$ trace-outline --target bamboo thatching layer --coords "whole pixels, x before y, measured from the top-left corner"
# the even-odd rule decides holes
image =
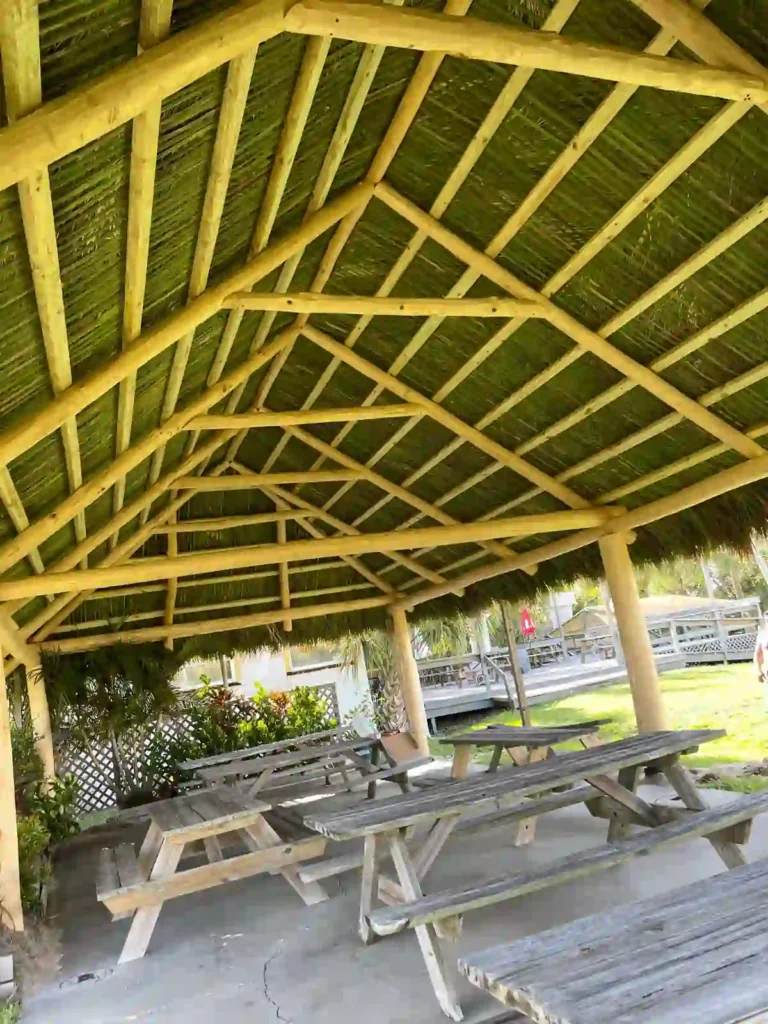
[[[642,189],[702,131],[709,139],[593,258],[551,295],[557,305],[595,332],[757,207],[768,195],[768,115],[756,106],[730,118],[730,101],[640,86],[498,254],[496,262],[539,291]],[[566,485],[591,504],[618,491],[611,503],[635,509],[744,460],[732,449],[636,489],[632,484],[718,442],[686,418],[610,458],[600,454],[670,414],[670,406],[644,387],[633,388],[540,444],[530,441],[625,379],[602,359],[587,352],[482,428],[486,435],[554,478],[590,458],[597,464],[568,477]],[[121,352],[132,128],[129,122],[49,166],[70,359],[75,383]],[[483,251],[615,88],[613,82],[536,69],[445,210],[437,213],[442,225]],[[162,101],[143,317],[144,331],[185,306],[227,73],[224,64]],[[345,429],[340,451],[362,465],[375,458],[375,471],[462,523],[490,515],[561,511],[563,502],[546,492],[526,498],[532,483],[508,467],[481,477],[493,459],[468,441],[453,449],[455,433],[425,415],[381,456],[379,449],[404,427],[402,419],[375,420]],[[209,274],[212,285],[243,265],[279,163],[279,145],[310,37],[283,33],[260,44]],[[449,56],[443,60],[385,174],[388,185],[428,212],[515,68]],[[768,223],[758,211],[742,236],[608,336],[616,348],[646,367],[762,291]],[[53,397],[16,186],[0,189],[0,430],[10,429],[46,407]],[[137,0],[46,0],[39,8],[43,102],[65,96],[136,57],[142,3]],[[745,434],[768,420],[767,312],[757,307],[740,322],[658,371],[662,378]],[[410,359],[400,359],[425,318],[375,316],[355,342],[353,351],[425,396],[434,396],[503,326],[497,319],[445,318]],[[371,47],[335,38],[329,47],[269,238],[283,239],[301,223],[359,66]],[[573,350],[573,340],[546,319],[529,319],[439,401],[463,423],[474,424]],[[765,479],[640,528],[631,553],[641,562],[726,544],[740,546],[764,523],[768,484]],[[323,289],[335,295],[374,296],[414,236],[414,226],[374,196],[357,222]],[[331,200],[365,178],[420,61],[416,51],[387,47],[381,58],[329,192]],[[579,574],[602,571],[595,544],[542,563],[536,575],[512,571],[417,607],[416,616],[476,608],[496,597],[516,599]],[[9,463],[9,473],[30,523],[49,515],[70,493],[61,431],[55,430]],[[341,493],[329,512],[365,532],[395,531],[419,512],[398,496],[382,503],[381,488],[366,479],[350,485],[311,483],[287,489],[319,508]],[[273,382],[275,361],[256,370],[243,389],[236,411],[248,411],[269,381],[268,409],[300,409],[331,360],[313,340],[300,334]],[[660,28],[630,0],[579,0],[561,32],[566,37],[642,51]],[[396,296],[443,297],[457,284],[467,266],[441,244],[426,238],[391,292]],[[318,452],[292,432],[286,444],[280,427],[249,431],[235,457],[246,470],[301,471],[317,468]],[[77,415],[83,478],[93,479],[114,460],[119,388],[113,387]],[[253,610],[280,608],[277,566],[272,576],[179,587],[176,622],[196,620],[185,608],[254,599]],[[755,60],[768,64],[768,9],[746,0],[711,0],[704,15]],[[88,599],[73,611],[64,626],[108,619],[115,629],[132,615],[155,612],[138,623],[161,624],[165,587],[142,593]],[[176,346],[168,347],[138,370],[132,443],[157,427]],[[176,407],[181,410],[205,389],[229,315],[224,309],[197,327]],[[180,520],[273,511],[273,494],[231,490],[196,494],[179,510]],[[372,597],[382,592],[347,562],[331,569],[294,563],[290,593],[370,584],[348,597]],[[538,30],[557,6],[553,0],[473,1],[471,16]],[[179,553],[275,542],[275,526],[270,524],[178,536]],[[473,544],[454,544],[412,555],[434,576],[489,564],[498,556]],[[289,640],[317,639],[386,621],[385,608],[296,621]],[[350,366],[340,365],[315,402],[320,407],[360,406],[368,401],[374,382]],[[387,554],[361,556],[362,564],[401,593],[416,593],[428,581]],[[238,5],[210,0],[174,0],[170,38]],[[335,231],[332,227],[306,246],[288,291],[309,291]],[[255,645],[279,638],[280,624],[199,638],[208,651]],[[77,543],[72,519],[38,545],[42,564],[51,570]],[[245,311],[223,372],[243,363],[259,330],[262,313]],[[354,316],[312,314],[311,324],[342,343],[358,323]],[[111,487],[84,510],[89,536],[110,521],[115,501]],[[151,483],[149,457],[128,474],[125,503],[136,500]],[[41,596],[12,609],[20,627],[45,617],[46,600]],[[179,433],[165,446],[163,473],[181,463],[189,433]],[[135,557],[166,555],[169,535],[153,534]],[[8,507],[0,507],[0,546],[20,533]],[[499,296],[499,284],[479,275],[467,297]],[[331,445],[342,427],[336,423],[301,428]],[[20,579],[36,570],[29,557],[9,566],[2,580]],[[294,322],[293,313],[271,317],[269,339]],[[553,538],[538,536],[514,541],[514,551],[530,550]],[[680,61],[698,61],[691,49],[678,44],[666,50]],[[287,522],[288,541],[310,536],[302,522]],[[256,285],[258,292],[274,289],[281,271],[275,269]],[[205,472],[222,470],[228,447],[220,447]],[[241,607],[200,614],[199,621],[244,613]],[[94,567],[111,551],[106,541],[88,555]],[[708,395],[721,386],[734,392],[714,402]],[[122,541],[140,526],[137,516],[119,535]],[[413,525],[439,525],[434,515],[422,515]],[[385,390],[377,404],[405,400]],[[431,459],[433,468],[408,482]],[[225,412],[226,399],[208,411]]]

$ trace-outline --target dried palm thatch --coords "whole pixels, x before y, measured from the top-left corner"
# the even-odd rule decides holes
[[[25,641],[61,647],[179,637],[200,653],[322,639],[384,625],[389,602],[414,606],[416,618],[476,609],[495,597],[517,599],[601,567],[595,539],[604,529],[638,529],[632,556],[641,563],[724,544],[746,546],[752,529],[764,527],[768,472],[761,440],[768,432],[768,359],[763,254],[768,235],[768,13],[762,5],[736,0],[473,0],[408,4],[409,9],[290,0],[46,0],[7,0],[0,26],[6,127],[0,131],[0,596]],[[413,300],[513,298],[535,303],[531,315],[499,320],[488,301],[469,316],[372,306],[370,313],[259,311],[257,299],[231,297],[253,290],[402,299]],[[510,516],[550,516],[571,507],[595,518],[577,534],[556,519],[522,537],[473,539],[455,527]],[[448,532],[404,550],[301,549],[305,540],[437,526]],[[212,426],[200,415],[308,409],[350,409],[350,421]],[[356,409],[415,402],[419,414],[355,421]],[[349,480],[281,482],[263,474],[351,473]],[[174,529],[174,518],[218,520],[194,532]],[[515,552],[539,566],[535,576],[515,568]],[[616,521],[600,518],[607,505],[630,510]],[[265,546],[250,568],[242,548]],[[615,51],[568,49],[583,40]],[[315,518],[268,517],[294,508]]]

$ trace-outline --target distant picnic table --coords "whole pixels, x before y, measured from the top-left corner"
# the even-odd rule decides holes
[[[698,1022],[725,1024],[768,1021],[768,858],[659,896],[588,917],[467,956],[459,961],[459,970],[475,985],[486,990],[511,1010],[508,1016],[495,1018],[498,1022],[553,1021],[563,1024],[677,1024]]]
[[[689,774],[678,761],[681,755],[724,735],[723,730],[693,730],[642,734],[489,775],[485,773],[344,810],[309,809],[303,824],[336,842],[359,838],[364,841],[358,930],[364,942],[413,926],[439,1003],[447,1015],[458,1021],[462,1016],[438,939],[455,938],[462,913],[575,877],[581,877],[688,836],[706,836],[730,869],[746,863],[741,845],[747,840],[752,817],[768,808],[768,791],[738,799],[725,808],[707,809]],[[425,896],[420,884],[459,822],[516,822],[579,802],[585,802],[594,815],[610,818],[609,843],[550,864],[482,883],[472,879],[466,887]],[[639,771],[648,764],[660,767],[684,804],[680,809],[646,802],[635,791]],[[390,856],[398,879],[382,874],[380,861]],[[427,837],[406,845],[415,828],[427,825]],[[648,826],[642,834],[627,838],[630,823]],[[586,784],[562,792],[576,781]],[[375,907],[376,895],[385,906]]]

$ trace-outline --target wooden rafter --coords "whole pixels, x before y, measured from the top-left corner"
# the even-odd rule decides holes
[[[289,485],[303,483],[323,483],[345,481],[351,478],[362,479],[361,474],[344,471],[327,470],[329,471],[281,472],[258,474],[246,478],[241,476],[199,477],[178,477],[174,486],[179,489],[195,490],[201,492],[238,490],[259,488],[273,484]]]
[[[317,35],[330,35],[369,44],[373,43],[451,54],[461,57],[597,78],[672,91],[749,102],[767,102],[768,84],[762,75],[740,73],[683,61],[637,53],[631,50],[577,41],[566,37],[469,18],[458,21],[450,16],[413,8],[394,8],[384,4],[352,3],[347,0],[300,0],[286,13],[285,26],[288,31]]]
[[[169,577],[167,581],[166,601],[163,616],[164,624],[169,627],[173,625],[178,588],[178,577]],[[167,549],[168,558],[176,558],[178,554],[178,535],[172,532],[168,534]],[[165,645],[168,650],[173,650],[173,640],[166,636]],[[169,523],[176,523],[176,512],[169,517]]]
[[[684,417],[748,458],[758,457],[763,453],[760,446],[650,370],[577,321],[574,317],[548,301],[547,306],[550,321],[567,336],[680,413]],[[496,283],[522,298],[543,297],[489,257],[477,250],[387,185],[382,184],[376,187],[376,195],[407,219],[427,232],[460,259],[477,268]]]
[[[200,25],[174,35],[170,39],[94,80],[45,105],[32,115],[0,131],[0,189],[6,188],[131,120],[157,102],[188,85],[210,71],[277,34],[283,29],[284,0],[257,0],[248,4],[239,4],[205,20]]]
[[[40,324],[52,390],[58,396],[73,384],[51,189],[48,168],[42,168],[18,182],[19,199]],[[29,116],[42,102],[38,8],[36,0],[7,0],[0,15],[0,43],[8,120],[12,124]],[[82,482],[82,470],[76,418],[70,417],[60,425],[70,492],[76,490]],[[2,488],[9,510],[20,524],[27,516],[17,507],[22,504],[7,474]],[[81,512],[75,519],[76,540],[82,541],[86,534],[85,516]],[[36,562],[40,558],[36,552],[29,552]]]
[[[192,622],[171,626],[146,627],[142,629],[117,631],[85,637],[57,640],[40,644],[41,649],[57,650],[63,653],[96,649],[118,643],[140,643],[161,640],[183,638],[197,635],[200,630],[200,623]],[[386,596],[333,602],[292,609],[292,619],[304,619],[374,609],[386,605],[389,600]],[[278,624],[284,615],[280,608],[275,611],[260,612],[239,616],[230,616],[218,619],[207,619],[204,625],[207,633],[224,632],[235,629],[247,629],[262,625]]]
[[[215,532],[247,526],[256,526],[275,523],[288,520],[305,519],[301,512],[290,510],[278,510],[270,513],[260,513],[248,515],[194,518],[181,521],[170,520],[165,524],[158,526],[153,532],[157,534],[169,534]]]
[[[425,543],[436,546],[495,539],[500,537],[529,536],[539,533],[585,529],[607,521],[615,516],[615,510],[608,508],[588,508],[467,524],[431,527],[409,531],[359,534],[355,536],[334,537],[319,541],[296,541],[281,545],[266,545],[187,553],[176,558],[159,557],[117,566],[65,572],[47,572],[41,576],[0,582],[0,600],[11,600],[51,593],[78,592],[109,584],[142,582],[195,573],[272,564],[283,560],[298,561],[336,555],[373,553],[413,549]]]
[[[154,191],[162,102],[156,101],[133,120],[128,202],[125,280],[122,331],[122,344],[125,349],[138,338],[141,333],[148,264],[150,232],[154,202]],[[139,30],[139,54],[158,44],[169,36],[173,0],[142,0]],[[115,450],[118,457],[129,447],[135,400],[136,376],[134,372],[120,382],[115,440]],[[119,512],[124,502],[125,477],[116,483],[113,498],[113,512]],[[110,541],[114,548],[119,538],[116,532]]]
[[[373,184],[382,179],[420,108],[439,70],[445,54],[433,53],[421,57],[373,159],[366,179]],[[312,292],[320,292],[325,286],[341,253],[365,208],[361,206],[340,223],[311,286]],[[333,175],[338,167],[351,133],[351,129],[338,139],[334,136],[331,145],[338,144],[335,154],[330,147],[307,211],[317,202],[323,201],[332,181],[330,169],[324,174],[327,162],[333,164]],[[266,404],[271,386],[288,357],[288,353],[275,365],[275,370],[259,389],[258,402]],[[465,16],[472,0],[446,0],[445,13],[457,17]],[[328,378],[335,370],[332,363],[319,380],[303,406],[308,409],[323,389]],[[359,93],[366,93],[369,87],[368,82],[355,80],[348,96],[348,101],[359,104]],[[286,264],[286,273],[279,278],[276,290],[285,290],[289,287],[299,260],[294,265]],[[267,470],[277,459],[288,441],[285,437],[275,448],[265,463]],[[230,446],[228,458],[235,459],[245,434],[241,434]],[[297,317],[297,326],[306,322],[306,313]],[[384,47],[373,47],[382,51]]]

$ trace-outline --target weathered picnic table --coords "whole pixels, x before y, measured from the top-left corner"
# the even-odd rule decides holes
[[[599,744],[598,733],[600,726],[610,723],[610,719],[600,719],[586,722],[547,727],[493,725],[446,738],[443,742],[454,747],[451,777],[455,779],[466,778],[475,748],[492,747],[492,754],[487,771],[492,774],[498,770],[503,753],[507,752],[513,764],[520,766],[544,760],[555,755],[554,748],[560,744],[576,740],[580,741],[584,749]],[[530,818],[519,823],[513,845],[519,846],[533,841],[535,834],[536,818]]]
[[[679,763],[680,755],[725,734],[714,729],[645,734],[571,753],[508,771],[447,782],[442,786],[381,800],[367,806],[332,812],[310,811],[303,820],[308,827],[333,840],[364,839],[359,920],[359,931],[364,942],[413,926],[439,1003],[448,1016],[459,1021],[462,1016],[437,939],[455,937],[461,914],[466,910],[503,900],[567,878],[585,875],[666,842],[676,842],[688,835],[706,835],[729,868],[746,863],[739,843],[746,841],[749,829],[744,825],[768,805],[768,793],[745,799],[728,813],[707,810],[688,772]],[[549,865],[532,880],[525,872],[462,889],[424,897],[420,884],[461,819],[479,813],[512,823],[583,800],[595,814],[611,818],[610,839],[621,839],[629,822],[650,826],[647,832],[617,844],[580,852],[578,865]],[[650,804],[635,793],[638,771],[647,764],[661,767],[687,810]],[[379,873],[378,858],[385,848],[394,863],[398,882]],[[419,825],[430,825],[426,838],[409,849],[405,839]],[[552,792],[579,780],[587,784],[565,792]],[[375,893],[386,907],[374,909]]]
[[[298,862],[322,856],[326,843],[324,838],[305,829],[295,830],[290,841],[285,841],[264,816],[271,804],[247,798],[233,789],[203,791],[149,805],[150,826],[137,857],[131,843],[101,851],[97,881],[97,897],[112,913],[115,920],[135,915],[118,962],[122,963],[144,956],[163,904],[166,900],[264,872],[281,874],[308,905],[328,898],[319,883],[301,881],[294,865]],[[181,871],[176,871],[186,846],[199,840],[203,842],[208,863]],[[247,853],[224,857],[219,838],[233,835],[246,847]]]
[[[474,984],[487,991],[509,1008],[509,1014],[494,1019],[507,1022],[550,1021],[559,1024],[699,1024],[768,1021],[768,860],[763,860],[659,896],[585,918],[462,958],[458,968]]]
[[[353,789],[353,781],[366,784],[370,798],[374,796],[376,782],[392,778],[405,793],[408,788],[407,774],[410,769],[429,762],[430,758],[415,757],[400,762],[390,751],[384,738],[375,735],[365,736],[353,735],[333,742],[305,744],[303,740],[283,741],[292,743],[294,749],[270,752],[272,744],[241,751],[226,760],[220,755],[215,755],[218,762],[197,767],[197,773],[205,782],[216,784],[223,782],[249,779],[249,793],[252,797],[269,789],[269,799],[277,799],[277,783],[284,783],[286,779],[326,783],[326,795]],[[329,780],[332,773],[338,773],[344,782],[339,786],[331,786]],[[197,762],[191,761],[185,764],[194,768]],[[370,751],[370,757],[363,756],[363,751]],[[386,763],[381,764],[382,755]]]

